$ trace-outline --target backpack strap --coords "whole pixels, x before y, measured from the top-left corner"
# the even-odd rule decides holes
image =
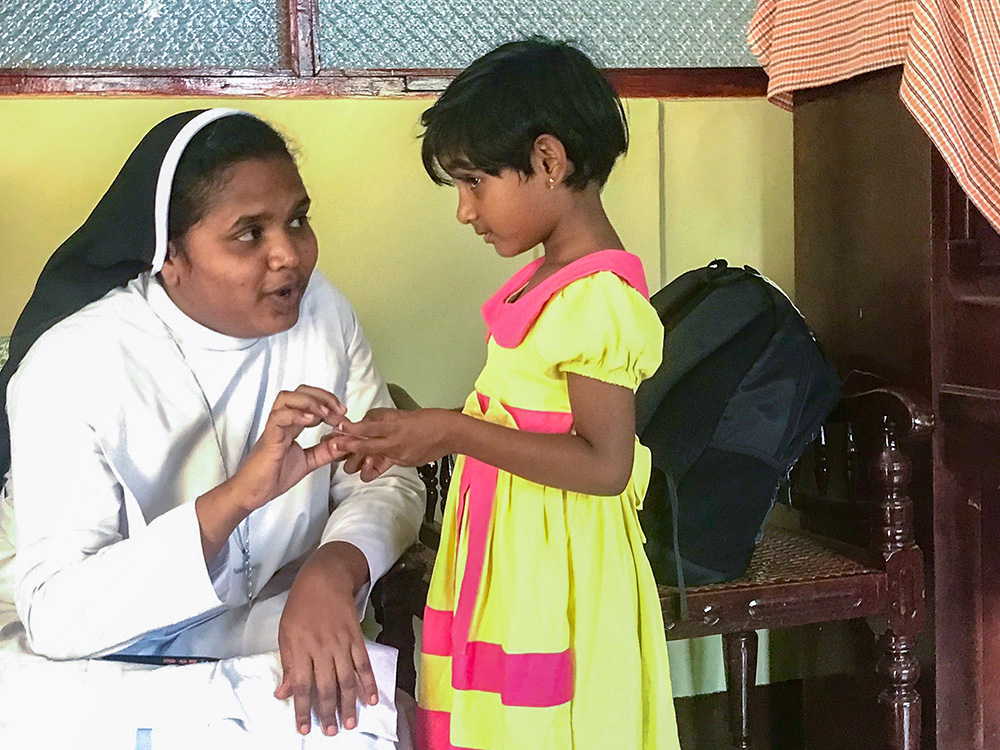
[[[672,528],[674,560],[679,596],[679,612],[681,620],[687,620],[689,616],[686,587],[684,577],[683,564],[680,552],[679,537],[679,498],[676,483],[672,475],[668,472],[665,474],[668,490],[672,519]]]
[[[523,340],[550,299],[570,283],[602,271],[611,271],[648,300],[649,295],[641,260],[636,256],[623,250],[610,249],[591,253],[563,267],[536,286],[513,301],[508,301],[517,291],[525,286],[545,260],[540,258],[527,265],[511,277],[482,307],[482,314],[490,334],[499,345],[505,348],[516,348]]]

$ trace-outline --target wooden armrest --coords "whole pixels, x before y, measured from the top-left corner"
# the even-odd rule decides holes
[[[415,695],[416,676],[414,659],[415,637],[413,629],[413,618],[422,616],[426,600],[435,552],[418,542],[406,551],[400,559],[373,587],[371,599],[375,614],[375,619],[383,628],[376,641],[394,647],[399,651],[397,687],[411,695]]]
[[[396,407],[401,410],[411,411],[415,411],[420,408],[418,403],[410,396],[406,390],[397,384],[388,382],[387,386],[389,393]]]
[[[895,433],[899,438],[921,440],[929,438],[934,428],[934,416],[928,401],[923,395],[911,390],[892,386],[876,376],[858,371],[852,371],[845,379],[841,401],[834,413],[834,417],[858,423],[870,420],[873,414],[879,414],[893,424]]]

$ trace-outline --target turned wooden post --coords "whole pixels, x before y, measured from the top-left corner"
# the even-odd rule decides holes
[[[825,425],[820,427],[819,434],[813,444],[815,461],[814,470],[814,476],[818,493],[821,497],[826,497],[828,493],[830,478],[829,458],[827,438]]]
[[[873,465],[874,487],[877,494],[877,516],[875,545],[885,558],[888,587],[897,594],[889,598],[895,603],[889,613],[888,629],[880,640],[881,655],[876,668],[884,686],[878,698],[886,713],[888,747],[892,750],[919,750],[921,719],[921,700],[916,687],[920,669],[914,650],[923,621],[924,601],[922,556],[914,541],[913,504],[907,493],[912,467],[910,459],[897,445],[895,425],[886,418],[882,427],[879,450]]]
[[[845,452],[844,478],[847,496],[849,501],[855,501],[857,494],[858,471],[859,461],[858,452],[852,424],[848,423],[846,428],[845,441],[846,445]]]
[[[417,467],[418,474],[423,482],[427,493],[424,518],[419,535],[420,542],[435,550],[440,540],[440,527],[435,521],[435,516],[440,495],[439,486],[439,472],[440,462],[435,462]]]
[[[424,523],[433,523],[435,519],[435,511],[439,497],[438,482],[438,462],[432,462],[432,463],[419,466],[417,469],[418,474],[425,485],[426,493],[426,502],[424,518]]]
[[[383,627],[377,638],[377,642],[395,647],[400,653],[397,668],[397,687],[412,696],[416,695],[416,675],[414,658],[415,638],[413,627],[413,617],[422,615],[424,603],[421,585],[425,570],[419,566],[411,567],[398,562],[389,574],[379,581],[373,589],[371,599],[377,622]]]
[[[419,544],[411,548],[373,587],[371,599],[376,619],[383,629],[377,637],[377,642],[395,647],[399,652],[397,667],[397,687],[415,697],[416,679],[414,655],[415,647],[413,617],[423,617],[430,563],[413,550],[420,548]],[[440,527],[435,521],[436,509],[445,490],[438,483],[444,460],[418,467],[417,471],[425,486],[427,497],[424,519],[420,531],[420,543],[435,550],[440,540]]]
[[[751,750],[750,727],[750,693],[756,682],[758,639],[756,631],[723,634],[728,702],[728,715],[734,750]]]

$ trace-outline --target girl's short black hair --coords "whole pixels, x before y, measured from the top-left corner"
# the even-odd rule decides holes
[[[196,133],[186,147],[177,165],[171,191],[168,213],[168,238],[183,252],[183,239],[192,226],[202,219],[210,206],[210,201],[228,180],[229,168],[243,160],[282,157],[295,161],[286,141],[270,124],[251,115],[241,113],[222,117],[210,123]]]
[[[514,169],[529,176],[532,172],[530,159],[536,137],[545,133],[561,141],[574,168],[564,181],[569,188],[582,189],[593,180],[603,187],[618,157],[628,148],[628,128],[624,108],[614,89],[585,54],[567,43],[535,37],[502,45],[473,62],[454,79],[434,105],[423,113],[422,161],[430,178],[439,185],[452,184],[447,172],[456,168],[475,169],[497,176],[504,169]]]

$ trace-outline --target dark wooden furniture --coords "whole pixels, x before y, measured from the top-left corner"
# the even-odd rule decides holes
[[[907,494],[911,464],[899,441],[919,442],[930,435],[932,424],[929,408],[918,396],[865,382],[857,392],[845,395],[808,459],[809,471],[799,471],[792,487],[793,506],[807,517],[827,518],[852,528],[851,519],[873,520],[870,541],[862,547],[796,529],[768,528],[744,577],[729,583],[688,589],[689,619],[680,619],[677,589],[660,587],[667,639],[674,640],[721,634],[724,640],[733,748],[750,748],[749,694],[756,675],[756,630],[879,616],[887,618],[878,670],[884,687],[880,699],[886,712],[891,749],[919,750],[920,700],[915,685],[919,671],[911,649],[923,624],[924,606],[922,554],[913,539],[912,504]],[[450,464],[420,468],[428,490],[428,505],[420,542],[376,585],[373,598],[377,618],[384,628],[379,640],[399,648],[399,687],[412,693],[415,686],[413,617],[421,617],[439,531],[435,518],[450,480]]]
[[[916,452],[911,492],[917,509],[915,537],[932,558],[928,581],[934,629],[924,635],[922,695],[933,699],[925,712],[925,746],[946,750],[993,750],[1000,747],[1000,460],[1000,236],[971,205],[929,140],[899,100],[899,68],[886,70],[827,87],[796,93],[794,106],[796,301],[843,371],[859,367],[878,372],[930,399],[937,419],[930,452]]]
[[[689,620],[679,619],[676,591],[661,588],[668,640],[723,634],[733,748],[750,748],[748,699],[756,672],[756,631],[863,618],[887,618],[887,627],[880,639],[880,658],[877,667],[882,689],[879,699],[885,712],[885,740],[892,750],[918,750],[920,730],[920,698],[915,686],[919,670],[912,650],[924,620],[924,583],[922,555],[913,538],[913,505],[907,493],[912,463],[898,442],[905,439],[912,445],[928,438],[934,425],[927,403],[909,393],[882,386],[863,389],[846,395],[793,476],[791,503],[801,514],[805,529],[842,529],[838,539],[802,530],[767,528],[746,575],[730,583],[694,588],[688,591]]]
[[[394,70],[370,69],[356,70],[314,69],[299,62],[292,69],[273,72],[233,71],[206,68],[159,70],[106,69],[81,71],[0,69],[0,95],[67,96],[86,94],[106,96],[160,96],[304,98],[367,97],[371,96],[432,98],[440,94],[457,73],[454,69],[427,68]],[[762,97],[767,90],[767,77],[761,68],[661,68],[607,69],[606,73],[622,97],[647,98]],[[292,39],[290,53],[295,60],[311,62],[313,53]]]

